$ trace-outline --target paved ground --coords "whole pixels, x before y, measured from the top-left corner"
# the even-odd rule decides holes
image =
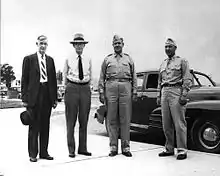
[[[211,154],[192,151],[189,151],[187,160],[181,161],[177,161],[175,157],[159,158],[158,153],[162,150],[162,146],[136,142],[131,142],[131,149],[133,154],[133,158],[127,158],[120,154],[117,156],[112,158],[108,157],[109,148],[108,147],[108,138],[104,136],[89,134],[88,139],[88,150],[92,152],[94,156],[90,157],[77,155],[74,159],[69,159],[66,141],[66,130],[62,120],[57,120],[64,117],[61,112],[62,106],[59,106],[54,112],[51,122],[49,153],[56,158],[52,161],[40,160],[36,163],[30,163],[28,159],[27,146],[27,127],[22,125],[19,118],[19,114],[25,109],[21,108],[5,109],[0,109],[0,138],[1,142],[0,149],[0,175],[9,176],[34,176],[59,175],[68,176],[76,174],[80,174],[80,176],[89,175],[103,176],[122,175],[128,176],[132,175],[165,176],[220,176],[220,170],[219,166],[220,160],[220,156],[215,154]],[[78,136],[76,133],[76,143],[78,140]]]

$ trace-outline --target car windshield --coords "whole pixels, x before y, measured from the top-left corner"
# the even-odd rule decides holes
[[[199,86],[208,87],[215,86],[215,84],[210,77],[202,73],[198,72],[193,72],[193,86]]]

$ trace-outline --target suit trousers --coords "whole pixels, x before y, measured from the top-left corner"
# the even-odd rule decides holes
[[[131,103],[131,84],[132,83],[128,82],[107,81],[105,87],[106,87],[106,91],[107,107],[108,107],[107,114],[107,122],[109,131],[110,145],[110,150],[113,151],[117,151],[118,149],[118,139],[120,133],[121,141],[121,148],[123,152],[126,152],[130,150],[130,131],[131,109],[132,108]]]
[[[166,150],[172,152],[174,151],[175,137],[176,135],[176,138],[177,150],[181,150],[186,151],[187,149],[187,124],[185,118],[185,113],[186,107],[179,104],[179,99],[181,92],[181,88],[179,87],[164,87],[162,90],[161,104],[162,108],[162,120],[164,133],[166,138],[166,142],[165,146]]]
[[[40,150],[40,156],[47,156],[48,154],[48,150],[49,132],[50,118],[52,106],[52,103],[49,96],[49,90],[47,84],[44,85],[40,85],[37,101],[34,107],[27,107],[32,109],[33,113],[33,122],[30,126],[29,124],[28,141],[28,146],[29,156],[34,158],[37,157],[38,151],[38,138],[39,136]]]
[[[65,114],[66,118],[67,134],[67,142],[68,146],[69,154],[74,154],[75,152],[75,139],[74,134],[76,121],[78,116],[79,128],[79,141],[78,152],[83,152],[87,151],[87,127],[89,115],[91,104],[91,93],[90,86],[89,84],[83,85],[76,84],[72,83],[69,82],[66,87],[64,100],[65,102]]]

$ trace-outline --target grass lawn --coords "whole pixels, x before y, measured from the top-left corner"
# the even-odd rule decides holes
[[[20,99],[4,99],[0,98],[0,109],[9,108],[18,108],[23,107],[22,102]]]

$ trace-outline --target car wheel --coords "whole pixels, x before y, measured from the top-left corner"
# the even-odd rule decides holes
[[[192,140],[194,147],[200,151],[214,153],[220,153],[220,122],[214,119],[199,119],[197,120],[196,120],[192,127],[191,132]]]

